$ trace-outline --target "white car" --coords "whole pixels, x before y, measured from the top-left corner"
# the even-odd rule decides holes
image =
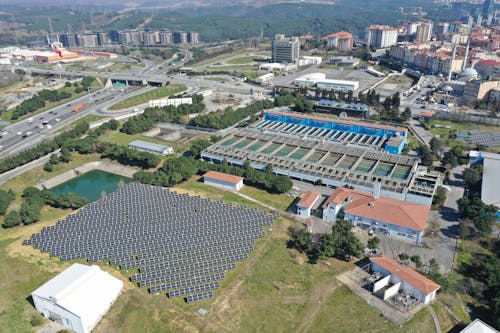
[[[61,119],[57,118],[54,120],[57,122],[61,121]]]
[[[22,135],[24,133],[22,132],[17,132],[17,135]]]

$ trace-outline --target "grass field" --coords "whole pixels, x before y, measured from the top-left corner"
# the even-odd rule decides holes
[[[255,249],[244,262],[240,262],[235,270],[228,272],[214,298],[186,305],[182,299],[169,299],[163,295],[149,295],[146,290],[132,285],[127,279],[133,272],[119,272],[106,265],[99,265],[124,281],[125,286],[121,295],[93,332],[99,333],[116,332],[333,332],[433,332],[432,320],[426,308],[405,325],[399,327],[389,322],[375,310],[335,279],[338,274],[353,267],[352,263],[331,259],[320,261],[316,264],[309,264],[305,255],[287,247],[288,229],[296,224],[280,217],[272,226],[272,231],[266,230],[267,235],[256,242]],[[45,207],[42,215],[43,221],[32,225],[0,231],[0,272],[2,276],[0,283],[0,332],[30,332],[36,330],[30,324],[30,319],[37,313],[27,299],[32,291],[58,272],[67,267],[71,263],[61,264],[57,258],[52,258],[28,246],[21,246],[20,241],[45,226],[51,225],[69,212]],[[219,190],[201,183],[195,177],[189,181],[175,186],[173,190],[250,206],[258,206],[233,193]],[[290,197],[273,196],[259,190],[247,188],[245,193],[275,206],[285,207]],[[208,311],[206,316],[202,317],[195,312],[201,307]]]
[[[75,87],[63,87],[58,89],[58,91],[63,92],[69,92],[73,95],[70,98],[55,102],[46,102],[44,107],[40,108],[35,112],[27,114],[15,120],[11,120],[13,109],[11,109],[5,112],[0,113],[0,120],[4,121],[8,121],[12,123],[16,123],[17,122],[31,117],[37,114],[48,110],[55,107],[69,102],[85,95],[89,93],[86,90],[78,94],[74,92]],[[94,91],[102,88],[101,84],[95,80],[91,84],[90,90]]]
[[[446,138],[450,131],[469,130],[481,130],[485,131],[498,132],[500,131],[500,127],[496,126],[480,124],[465,122],[457,122],[445,120],[437,120],[433,119],[432,122],[433,127],[431,129],[431,133],[434,135],[439,135]],[[434,127],[435,125],[444,126],[448,126],[451,128],[438,127]]]
[[[119,110],[139,105],[147,102],[152,99],[157,99],[177,94],[187,89],[184,85],[177,85],[173,84],[162,87],[159,87],[153,90],[128,98],[109,107],[109,110]]]
[[[158,139],[145,136],[141,134],[137,134],[131,135],[117,131],[116,131],[102,137],[102,141],[114,143],[127,146],[131,141],[136,140],[141,140],[173,147],[175,153],[182,154],[190,148],[190,144],[182,144],[174,142],[166,141]]]
[[[226,61],[226,63],[231,64],[237,65],[244,64],[250,64],[254,62],[256,58],[257,59],[264,59],[263,57],[259,56],[243,56],[245,57],[241,57],[232,59]]]
[[[208,68],[208,71],[254,71],[258,70],[259,66],[255,65],[234,65],[230,66],[212,66]]]

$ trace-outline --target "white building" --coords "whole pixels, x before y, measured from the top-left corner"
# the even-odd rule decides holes
[[[398,29],[396,28],[384,25],[373,25],[368,28],[367,41],[367,45],[375,49],[386,48],[397,43],[398,33]]]
[[[128,146],[128,148],[135,149],[141,151],[150,153],[164,156],[172,154],[174,151],[172,147],[154,143],[149,142],[140,140],[135,140],[131,142],[130,142]]]
[[[272,58],[273,62],[280,63],[293,63],[299,58],[300,46],[300,42],[298,37],[293,37],[287,38],[282,34],[277,34],[272,42]]]
[[[322,60],[322,57],[312,56],[303,56],[295,61],[296,65],[301,66],[314,65],[321,64]]]
[[[263,85],[267,84],[270,80],[274,78],[274,74],[272,73],[267,73],[265,74],[260,76],[256,78],[256,81],[261,84]]]
[[[301,216],[302,217],[310,217],[311,213],[311,210],[316,203],[317,203],[321,196],[320,193],[319,193],[312,191],[307,191],[303,196],[299,202],[297,204],[297,215]]]
[[[45,317],[55,321],[71,330],[80,333],[86,333],[91,331],[106,313],[119,295],[123,286],[123,282],[102,270],[97,266],[89,266],[76,263],[50,280],[32,293],[33,302],[37,310],[42,313]]]
[[[500,332],[486,324],[482,321],[477,318],[473,321],[467,326],[462,330],[461,329],[460,333],[498,333]]]
[[[373,292],[377,292],[386,287],[389,287],[384,291],[383,298],[385,300],[393,296],[401,290],[417,299],[426,305],[435,299],[436,293],[441,286],[409,267],[398,262],[390,256],[381,253],[369,258],[372,272],[380,273],[383,277],[374,283],[373,288]]]
[[[184,104],[192,104],[192,99],[191,97],[187,97],[185,98],[170,98],[164,99],[150,100],[149,103],[149,107],[154,107],[173,106],[178,106]]]
[[[388,198],[379,197],[380,193],[380,183],[375,183],[374,194],[341,187],[336,188],[332,194],[323,205],[323,219],[329,222],[334,222],[340,212],[343,212],[344,217],[354,226],[374,233],[388,236],[415,243],[420,243],[422,239],[430,210],[428,206],[413,203],[405,201]]]
[[[317,72],[318,73],[311,73],[303,75],[295,79],[293,82],[296,86],[303,87],[313,87],[315,86],[322,89],[332,90],[339,91],[356,91],[359,87],[359,82],[355,81],[341,80],[327,79],[325,74]]]
[[[273,72],[287,72],[292,71],[297,69],[297,65],[296,64],[292,64],[272,63],[267,63],[259,65],[259,70],[263,70]]]
[[[225,190],[238,191],[243,187],[243,182],[244,178],[242,177],[232,175],[218,172],[214,171],[208,171],[203,175],[204,183],[212,186],[220,188]]]

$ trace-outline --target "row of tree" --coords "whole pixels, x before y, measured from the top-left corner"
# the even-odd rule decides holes
[[[67,209],[77,209],[82,207],[88,203],[87,199],[74,193],[69,193],[58,196],[47,190],[40,190],[34,187],[27,187],[23,192],[22,196],[24,200],[20,207],[19,211],[15,210],[10,211],[5,217],[2,226],[5,228],[13,227],[22,224],[26,225],[40,221],[41,209],[44,205],[49,205],[56,208]]]
[[[276,175],[273,173],[272,166],[268,165],[265,171],[261,171],[253,169],[247,160],[243,168],[229,165],[226,160],[221,164],[215,164],[200,160],[184,157],[172,158],[166,160],[161,168],[155,172],[139,171],[134,174],[134,179],[138,180],[139,182],[159,186],[172,186],[197,174],[202,174],[210,170],[217,171],[234,175],[240,176],[245,178],[244,183],[259,187],[271,193],[284,193],[288,191],[292,188],[292,183],[289,177]]]
[[[218,112],[213,112],[203,115],[197,117],[190,120],[190,125],[200,127],[217,129],[221,129],[229,127],[238,123],[244,119],[253,115],[261,111],[274,105],[270,100],[265,100],[263,101],[257,101],[245,107],[235,110],[230,107],[226,108],[224,111]]]
[[[13,110],[11,118],[14,120],[24,115],[35,112],[40,109],[44,107],[47,101],[52,102],[60,101],[72,97],[71,93],[63,91],[54,90],[50,90],[44,89],[30,98],[23,101]]]
[[[352,257],[360,257],[363,253],[364,246],[353,233],[349,221],[345,220],[338,220],[332,227],[332,232],[329,234],[322,234],[316,242],[314,242],[310,233],[303,229],[297,231],[293,230],[290,230],[290,234],[291,238],[288,246],[296,248],[300,251],[308,255],[310,261],[314,262],[319,259],[324,259],[330,257],[334,257],[341,260],[348,260]],[[378,244],[371,244],[371,246],[378,246]]]
[[[36,146],[25,150],[10,157],[4,159],[0,161],[0,173],[2,173],[20,166],[37,159],[60,148],[67,141],[74,138],[78,138],[87,132],[89,128],[88,122],[78,122],[73,129],[64,132],[52,140],[42,142]]]
[[[193,104],[183,104],[176,107],[174,106],[170,106],[150,108],[145,109],[143,114],[128,119],[123,125],[120,131],[129,134],[135,134],[151,130],[158,122],[183,123],[187,122],[184,116],[191,114],[199,113],[203,111],[205,107],[203,103],[203,95],[193,95]]]
[[[12,200],[13,201],[15,198],[15,193],[10,189],[9,191],[5,191],[0,189],[0,215],[4,215],[6,212]]]

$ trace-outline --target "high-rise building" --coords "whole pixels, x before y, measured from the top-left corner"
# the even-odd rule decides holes
[[[331,48],[335,48],[342,51],[348,51],[352,50],[353,44],[353,38],[351,34],[349,32],[345,31],[339,31],[341,32],[333,33],[323,38],[327,40],[327,47]]]
[[[279,63],[293,63],[299,58],[300,42],[298,37],[293,37],[287,38],[282,34],[277,34],[272,42],[272,61]]]
[[[159,44],[160,40],[159,32],[157,31],[147,31],[149,32],[144,32],[143,37],[143,44],[146,46],[154,46],[158,44]]]
[[[199,33],[197,32],[188,32],[187,37],[187,42],[190,44],[199,44]]]
[[[160,45],[164,46],[172,44],[173,40],[172,35],[172,33],[167,31],[160,31],[159,34],[159,41]]]
[[[64,46],[70,48],[77,47],[78,45],[77,35],[72,33],[65,33],[67,34],[63,34],[60,36],[60,40],[63,45]]]
[[[397,43],[398,33],[398,29],[396,28],[384,25],[373,25],[368,28],[367,45],[375,49],[386,48]]]
[[[99,32],[97,33],[98,43],[100,45],[108,45],[110,43],[110,39],[107,33],[105,32]]]
[[[494,14],[495,7],[495,3],[494,0],[485,0],[483,4],[482,10],[482,14],[483,18],[487,18],[490,14]]]
[[[424,22],[419,25],[416,30],[416,34],[415,41],[418,42],[425,42],[431,40],[432,32],[432,23],[430,23]]]
[[[83,47],[96,47],[100,44],[98,44],[98,39],[97,34],[79,34],[78,36],[77,34],[78,46]]]
[[[179,31],[173,33],[173,40],[174,44],[187,44],[187,32]]]

